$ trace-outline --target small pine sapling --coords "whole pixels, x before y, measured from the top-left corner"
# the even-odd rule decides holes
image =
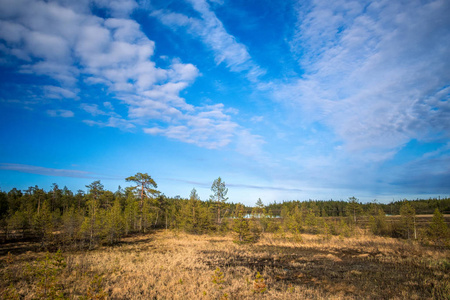
[[[221,285],[225,282],[224,277],[224,275],[222,271],[221,271],[219,267],[217,267],[214,273],[214,275],[212,275],[212,280],[213,284],[215,284],[219,289],[223,289],[223,285]]]
[[[253,292],[261,294],[267,291],[267,286],[263,277],[258,271],[253,284]]]

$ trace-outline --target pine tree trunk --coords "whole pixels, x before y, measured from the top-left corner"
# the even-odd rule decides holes
[[[218,224],[222,223],[221,222],[220,215],[220,204],[219,202],[218,211]]]
[[[156,220],[155,221],[155,225],[154,226],[156,227],[158,221],[159,215],[159,211],[157,210]]]

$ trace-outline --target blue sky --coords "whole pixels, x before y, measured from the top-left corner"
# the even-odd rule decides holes
[[[119,185],[128,186],[123,179],[138,172],[149,173],[165,195],[187,197],[194,186],[203,200],[209,198],[212,181],[221,176],[228,186],[230,201],[253,205],[260,197],[264,203],[296,199],[345,199],[354,196],[361,200],[386,202],[399,199],[450,195],[450,11],[450,2],[445,0],[429,1],[281,1],[193,0],[179,1],[89,0],[72,1],[0,0],[0,188],[5,191],[37,185],[48,190],[53,182],[76,191],[95,180],[101,180],[107,189],[115,191]]]

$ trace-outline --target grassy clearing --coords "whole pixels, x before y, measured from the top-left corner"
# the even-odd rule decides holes
[[[450,292],[450,251],[423,247],[416,243],[393,239],[370,236],[341,239],[337,237],[326,238],[316,235],[302,235],[301,243],[287,237],[266,234],[257,244],[239,245],[233,242],[234,236],[191,235],[169,231],[157,231],[151,234],[125,238],[120,244],[87,252],[72,252],[62,253],[65,260],[64,268],[56,269],[57,275],[52,277],[41,270],[45,264],[46,253],[22,251],[0,257],[1,277],[0,292],[3,298],[30,299],[61,296],[71,299],[433,299],[448,299]],[[52,264],[52,254],[47,259],[47,266]]]

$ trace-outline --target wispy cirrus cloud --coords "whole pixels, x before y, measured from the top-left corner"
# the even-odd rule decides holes
[[[285,105],[299,135],[288,129],[288,136],[299,141],[282,159],[283,170],[277,170],[277,176],[294,185],[355,191],[369,191],[374,195],[390,191],[413,193],[431,192],[440,186],[440,192],[449,191],[444,181],[449,175],[441,168],[447,161],[441,149],[437,150],[442,157],[415,159],[405,162],[397,156],[413,139],[426,143],[441,143],[448,140],[450,131],[450,21],[447,16],[450,12],[450,4],[446,1],[410,1],[406,2],[341,0],[332,2],[319,0],[297,3],[297,23],[290,44],[291,51],[302,71],[301,75],[267,84],[265,91],[271,92],[275,102]],[[412,189],[416,182],[418,189]]]
[[[288,84],[282,84],[274,89],[275,98],[291,107],[296,107],[304,123],[320,122],[327,125],[344,143],[347,150],[360,150],[381,151],[380,156],[387,149],[398,149],[411,139],[430,140],[448,135],[450,127],[450,103],[449,99],[450,69],[450,4],[446,1],[413,1],[403,2],[381,1],[343,1],[317,1],[299,4],[297,32],[291,43],[292,52],[297,55],[299,65],[306,71],[302,78],[294,79]]]
[[[206,46],[214,52],[216,64],[225,63],[228,68],[234,72],[243,72],[247,74],[247,78],[254,82],[266,72],[253,61],[248,51],[246,46],[238,42],[235,37],[227,32],[223,24],[212,10],[208,2],[204,0],[187,0],[199,14],[201,18],[197,18],[180,13],[166,10],[153,10],[150,15],[156,18],[169,27],[175,30],[180,29],[184,29],[190,34],[201,39]]]
[[[0,169],[3,170],[17,171],[18,172],[35,174],[49,176],[65,177],[86,178],[94,178],[96,175],[90,172],[76,170],[60,169],[48,168],[39,166],[20,164],[4,163],[0,163]]]
[[[387,182],[392,186],[399,189],[406,187],[410,190],[419,193],[440,193],[445,194],[450,193],[450,171],[448,167],[450,163],[450,143],[448,143],[435,145],[436,149],[426,152],[419,156],[402,164],[402,167],[394,170],[385,176]]]
[[[416,159],[407,163],[400,169],[387,176],[387,180],[389,180],[389,184],[395,189],[403,190],[405,187],[409,190],[421,194],[446,194],[450,193],[450,172],[447,167],[450,163],[450,153],[448,150],[447,153],[434,157],[424,157]]]
[[[259,190],[280,191],[296,192],[300,192],[303,191],[302,189],[285,187],[277,186],[272,186],[252,185],[242,184],[230,182],[227,181],[226,185],[227,187],[240,188]],[[198,187],[206,188],[210,188],[212,183],[213,182],[206,182],[194,181],[172,178],[162,178],[160,179],[186,183],[194,185]]]
[[[239,184],[235,184],[231,183],[227,185],[230,187],[244,188],[248,189],[265,190],[278,191],[297,192],[301,192],[304,190],[296,188],[291,188],[272,186],[263,186],[253,185]]]

